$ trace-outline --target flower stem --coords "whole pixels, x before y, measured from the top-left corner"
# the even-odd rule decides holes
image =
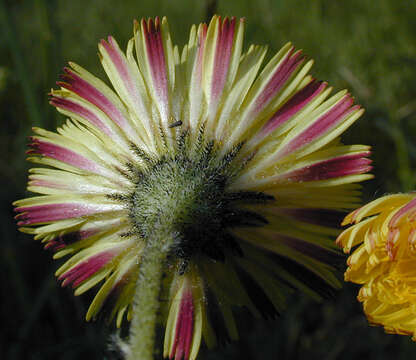
[[[155,353],[155,336],[160,302],[159,297],[163,272],[169,247],[170,237],[167,231],[157,231],[146,245],[140,261],[140,271],[136,286],[133,307],[133,316],[130,328],[129,346],[130,350],[127,360],[153,360]]]

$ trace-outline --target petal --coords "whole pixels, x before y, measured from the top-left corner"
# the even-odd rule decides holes
[[[19,226],[31,225],[43,223],[49,223],[60,220],[110,213],[122,213],[126,211],[125,206],[107,199],[105,196],[92,195],[86,196],[68,196],[51,195],[47,196],[39,196],[17,201],[13,204],[16,206],[15,211],[19,213],[16,217]]]
[[[203,119],[204,114],[202,82],[204,53],[206,44],[207,28],[207,24],[199,24],[197,31],[195,26],[191,27],[190,37],[188,43],[185,47],[182,56],[182,60],[186,66],[185,73],[186,81],[189,89],[187,93],[187,96],[189,104],[188,116],[184,116],[184,125],[190,127],[191,132],[195,133],[198,126]]]
[[[28,186],[27,190],[33,192],[44,194],[61,194],[66,193],[89,194],[120,194],[120,187],[109,180],[98,175],[83,175],[71,173],[66,171],[42,168],[32,168],[30,171]]]
[[[79,101],[76,101],[74,96],[71,97],[70,92],[61,92],[54,90],[56,91],[52,91],[52,98],[49,103],[54,106],[64,114],[72,117],[79,120],[86,120],[86,123],[94,126],[107,135],[111,137],[115,136],[114,131],[108,123],[107,119],[103,120],[105,114],[98,109],[92,109],[88,105],[88,103],[83,103]]]
[[[384,210],[394,209],[395,207],[403,205],[412,199],[413,199],[414,195],[410,194],[396,194],[392,195],[388,195],[375,200],[349,214],[343,221],[343,225],[351,223],[356,223],[360,222],[363,218],[371,216],[381,212]]]
[[[174,86],[174,73],[173,69],[174,65],[173,54],[173,50],[171,42],[166,17],[160,20],[157,16],[155,20],[151,19],[146,20],[142,19],[140,25],[135,23],[135,40],[137,57],[139,68],[149,89],[151,95],[155,101],[155,105],[159,113],[160,119],[166,129],[168,125],[170,104],[169,97],[170,86]]]
[[[287,124],[288,120],[293,118],[299,114],[299,112],[304,111],[311,103],[313,104],[317,97],[324,91],[328,84],[312,80],[304,88],[299,91],[285,104],[277,111],[263,127],[260,132],[259,136],[263,137],[268,135],[278,129]]]
[[[356,145],[357,146],[333,146],[323,150],[315,152],[296,161],[279,163],[281,162],[275,160],[273,156],[260,157],[257,161],[253,158],[253,166],[246,171],[242,171],[234,186],[254,187],[263,189],[274,186],[292,183],[298,183],[304,185],[308,182],[315,182],[316,186],[321,181],[323,186],[327,186],[331,180],[335,182],[340,178],[348,178],[347,182],[351,182],[351,176],[370,176],[368,175],[361,175],[371,170],[371,160],[367,159],[370,154],[369,147]]]
[[[241,55],[244,26],[244,19],[240,19],[239,23],[235,18],[224,18],[224,21],[218,16],[214,16],[211,21],[208,27],[205,45],[202,69],[203,69],[202,80],[202,86],[207,104],[208,108],[208,116],[207,131],[212,132],[215,125],[215,119],[219,103],[222,97],[227,94],[233,83],[236,75]]]
[[[138,260],[144,247],[135,245],[130,251],[126,251],[123,257],[119,260],[112,273],[106,280],[94,298],[90,306],[86,315],[86,320],[88,321],[95,318],[100,311],[108,311],[110,314],[110,319],[114,317],[118,311],[123,317],[128,306],[130,306],[132,302],[134,293],[134,288],[138,275]],[[117,323],[118,327],[121,323],[121,318],[118,316]]]
[[[353,101],[348,94],[345,95],[344,96],[342,91],[328,100],[315,110],[311,116],[312,120],[307,123],[305,122],[296,127],[287,135],[285,139],[276,151],[273,156],[276,161],[280,160],[284,157],[288,157],[292,158],[295,156],[299,157],[307,154],[320,148],[334,139],[361,116],[363,112],[358,106],[352,106]]]
[[[218,120],[215,133],[215,138],[221,141],[228,132],[227,128],[234,127],[235,114],[239,112],[240,107],[241,107],[245,97],[256,77],[267,51],[266,47],[252,45],[246,53],[242,55],[234,82],[232,87],[224,100],[224,102]]]
[[[130,120],[124,105],[112,90],[103,82],[78,65],[73,63],[70,63],[71,68],[64,68],[63,82],[57,82],[60,86],[68,91],[77,95],[81,98],[92,104],[103,112],[116,124],[122,129],[124,133],[130,140],[144,145]]]
[[[32,148],[26,152],[32,155],[29,160],[33,162],[51,166],[64,170],[81,174],[95,174],[100,175],[122,186],[131,186],[131,182],[119,172],[124,166],[123,161],[123,157],[119,155],[113,155],[112,151],[105,151],[105,145],[97,139],[90,133],[77,127],[69,122],[58,130],[60,134],[53,133],[42,129],[36,128],[33,129],[37,135],[30,138],[32,142],[29,146]],[[84,138],[87,142],[83,142]]]
[[[151,100],[148,95],[146,86],[141,73],[138,68],[137,64],[132,55],[133,47],[132,39],[129,43],[128,52],[128,57],[122,53],[117,43],[114,38],[110,36],[107,43],[104,39],[99,43],[99,48],[101,56],[101,61],[104,68],[114,87],[119,95],[127,104],[131,115],[136,127],[140,128],[140,133],[143,139],[147,144],[152,144],[155,140],[151,115]]]
[[[176,276],[173,282],[173,287],[177,293],[171,294],[171,298],[166,328],[164,344],[164,357],[177,360],[194,360],[198,352],[200,346],[202,335],[202,325],[204,321],[202,310],[203,292],[201,285],[201,280],[195,268],[186,275],[180,277]]]
[[[107,276],[110,270],[104,268],[121,252],[122,248],[111,245],[109,246],[101,248],[100,251],[88,256],[85,254],[86,250],[82,251],[71,259],[82,257],[82,260],[77,263],[60,275],[58,279],[62,281],[62,287],[71,284],[74,289],[83,282],[93,276],[96,276],[96,272],[103,272],[103,277],[100,276],[97,282],[106,276]]]
[[[313,62],[309,62],[302,66],[304,59],[301,55],[301,52],[294,52],[294,48],[291,44],[287,44],[281,49],[263,70],[254,83],[247,95],[245,99],[239,115],[234,122],[232,132],[227,140],[226,147],[228,149],[234,144],[246,139],[249,129],[252,133],[254,129],[258,129],[293,93],[305,77]]]
[[[408,221],[413,221],[416,214],[416,199],[413,199],[397,211],[392,218],[389,223],[389,227],[396,227],[398,226],[407,220]]]

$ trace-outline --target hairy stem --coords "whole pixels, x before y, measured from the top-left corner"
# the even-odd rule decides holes
[[[126,360],[153,360],[155,353],[155,336],[160,302],[159,298],[161,286],[162,277],[167,255],[170,245],[170,239],[169,232],[158,229],[159,231],[154,232],[152,237],[144,249],[140,263],[140,271],[136,286],[133,309],[133,316],[130,329],[129,347],[131,351]]]

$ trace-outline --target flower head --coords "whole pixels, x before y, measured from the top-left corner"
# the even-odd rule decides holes
[[[389,333],[412,335],[414,340],[416,339],[416,290],[415,286],[416,276],[416,194],[411,193],[384,196],[350,213],[345,219],[343,224],[355,224],[344,231],[337,239],[338,244],[343,247],[344,251],[349,253],[353,247],[357,247],[348,260],[348,268],[345,274],[345,280],[364,285],[359,290],[358,300],[363,302],[364,310],[370,323],[384,326],[385,331]]]
[[[288,43],[261,69],[267,48],[253,45],[246,52],[242,52],[244,20],[214,16],[210,23],[192,27],[188,42],[181,51],[172,44],[166,19],[144,20],[135,24],[134,35],[123,54],[113,37],[100,41],[99,56],[113,89],[78,65],[71,63],[65,68],[59,90],[52,90],[51,104],[70,119],[54,133],[35,127],[29,150],[29,160],[42,166],[31,169],[28,190],[41,195],[16,202],[17,219],[22,231],[33,234],[55,253],[54,258],[70,257],[56,273],[63,286],[72,286],[77,296],[97,285],[99,289],[87,313],[87,319],[92,319],[101,311],[108,310],[119,327],[124,317],[131,318],[134,287],[141,265],[143,250],[153,239],[154,230],[163,231],[170,240],[163,284],[162,324],[166,327],[164,354],[172,359],[195,359],[202,338],[208,346],[238,337],[233,311],[234,306],[246,307],[256,316],[273,317],[283,308],[286,294],[293,289],[300,289],[317,298],[340,285],[332,270],[340,257],[332,241],[342,211],[357,206],[360,194],[358,182],[369,178],[369,147],[360,145],[346,146],[338,138],[363,112],[345,90],[330,96],[331,88],[307,74],[313,64]]]

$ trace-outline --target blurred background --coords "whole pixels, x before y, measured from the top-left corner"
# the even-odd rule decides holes
[[[30,237],[16,231],[11,202],[27,195],[25,189],[29,165],[25,160],[25,143],[33,125],[53,129],[64,120],[48,103],[48,94],[68,60],[75,61],[105,80],[105,75],[99,64],[96,45],[100,39],[112,33],[124,49],[132,33],[132,19],[160,15],[168,16],[174,42],[182,46],[186,42],[190,25],[208,20],[213,13],[247,18],[245,47],[252,43],[269,44],[269,57],[289,40],[316,61],[312,73],[319,79],[326,80],[338,90],[348,88],[367,112],[343,137],[347,144],[372,144],[375,179],[364,184],[364,202],[388,193],[415,190],[416,140],[416,2],[409,0],[352,0],[346,1],[316,0],[126,0],[120,1],[86,0],[0,0],[0,147],[1,245],[0,249],[1,311],[0,359],[118,359],[106,350],[110,329],[104,321],[85,323],[84,318],[90,296],[75,297],[70,289],[61,289],[53,275],[59,264]],[[387,335],[379,328],[369,327],[356,300],[357,286],[347,284],[333,299],[320,304],[314,303],[301,294],[296,294],[290,299],[287,311],[274,321],[255,322],[243,312],[239,313],[241,340],[216,351],[201,350],[199,359],[356,359],[408,359],[416,356],[416,344],[407,337]]]

